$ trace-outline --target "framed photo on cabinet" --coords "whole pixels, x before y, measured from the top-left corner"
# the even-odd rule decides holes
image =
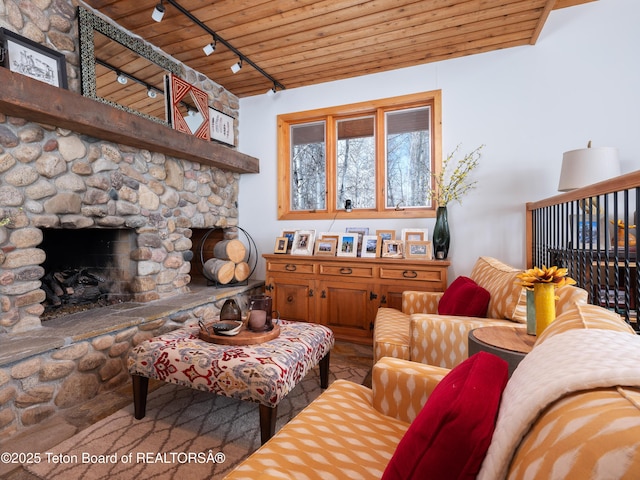
[[[401,240],[389,240],[383,241],[382,250],[382,257],[389,258],[403,258],[404,242]]]
[[[428,241],[408,241],[405,245],[405,258],[412,258],[426,260],[432,260],[433,257],[432,252],[432,242]]]
[[[287,249],[285,253],[290,253],[293,245],[293,241],[295,236],[295,230],[282,230],[280,236],[282,237],[286,237],[288,241],[287,245]]]
[[[297,230],[294,237],[293,244],[291,251],[291,255],[312,255],[315,237],[315,230]]]
[[[279,254],[283,254],[287,253],[288,240],[287,237],[281,236],[283,237],[277,237],[274,249],[274,253]]]
[[[320,238],[316,240],[314,250],[314,255],[327,256],[336,256],[337,238]]]
[[[373,235],[365,235],[363,238],[360,256],[364,258],[369,257],[373,258],[380,257],[381,245],[381,241],[379,236]]]
[[[410,228],[406,228],[401,230],[401,240],[405,242],[412,241],[428,241],[428,229]]]
[[[395,236],[396,234],[395,230],[376,230],[376,236],[380,238],[381,238],[381,243],[385,240],[395,240]]]
[[[359,233],[346,233],[344,234],[340,234],[338,245],[337,256],[356,257],[358,252],[358,241]]]

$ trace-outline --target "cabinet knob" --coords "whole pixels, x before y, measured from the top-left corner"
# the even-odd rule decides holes
[[[419,274],[415,271],[413,271],[405,270],[403,273],[403,277],[408,278],[416,278],[418,275]]]
[[[310,288],[308,296],[311,297],[315,296],[314,295],[314,292],[312,288],[311,290]]]
[[[370,300],[374,300],[377,299],[377,294],[375,294],[372,290],[370,293]]]
[[[321,294],[321,298],[327,298],[326,292],[324,289]]]
[[[292,303],[294,300],[293,296],[291,295],[290,294],[287,298],[287,303]]]
[[[286,264],[285,266],[285,270],[292,272],[296,271],[297,268],[295,264]]]

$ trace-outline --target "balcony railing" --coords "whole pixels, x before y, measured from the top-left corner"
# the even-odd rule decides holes
[[[640,296],[640,283],[637,278],[638,262],[636,251],[636,238],[640,238],[637,219],[640,214],[640,170],[619,177],[536,202],[528,203],[526,207],[527,221],[526,237],[527,267],[558,265],[569,269],[569,275],[576,280],[578,285],[589,292],[589,302],[615,311],[624,317],[636,331],[640,331],[637,320],[637,307]]]

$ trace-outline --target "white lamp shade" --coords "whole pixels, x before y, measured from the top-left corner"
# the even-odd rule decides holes
[[[573,150],[563,153],[563,158],[559,183],[558,190],[564,192],[594,184],[620,175],[621,172],[617,148],[611,147],[596,147]]]

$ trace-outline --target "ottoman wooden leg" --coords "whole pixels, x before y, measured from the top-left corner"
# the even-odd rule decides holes
[[[260,404],[259,407],[260,424],[261,438],[261,444],[265,443],[275,434],[275,430],[277,415],[277,406],[271,407]]]
[[[132,376],[134,406],[134,415],[135,419],[143,419],[146,413],[146,404],[149,378],[137,375],[132,375]]]
[[[326,352],[328,353],[321,359],[319,363],[320,369],[320,385],[322,389],[328,388],[329,370],[330,356],[330,352]]]

